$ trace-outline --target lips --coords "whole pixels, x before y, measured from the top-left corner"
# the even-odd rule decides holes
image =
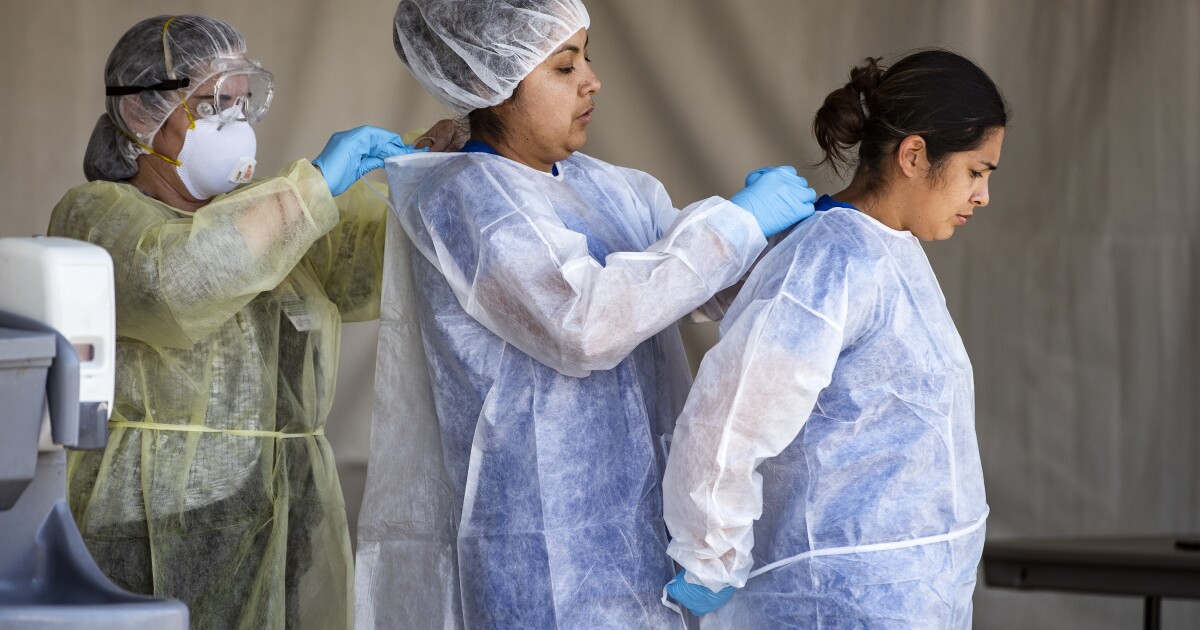
[[[586,124],[590,122],[592,118],[591,114],[595,108],[594,105],[587,108],[581,115],[577,116],[577,120],[578,120]]]
[[[973,217],[973,214],[957,214],[956,217],[957,225],[961,226],[965,225],[969,219]]]

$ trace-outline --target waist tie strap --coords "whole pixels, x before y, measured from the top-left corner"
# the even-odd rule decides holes
[[[829,548],[812,550],[768,564],[750,572],[748,579],[750,579],[784,566],[813,557],[894,550],[950,541],[965,536],[978,530],[983,526],[990,510],[987,510],[973,523],[961,529],[942,534],[913,539],[872,544]]]
[[[170,424],[147,422],[135,422],[118,420],[107,423],[110,428],[130,428],[201,433],[215,433],[240,437],[281,438],[295,438],[319,436],[324,436],[324,427],[313,432],[288,433],[275,431],[235,429],[217,429],[201,425],[183,424]]]

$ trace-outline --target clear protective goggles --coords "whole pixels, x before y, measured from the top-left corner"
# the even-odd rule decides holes
[[[185,99],[185,106],[199,119],[215,116],[222,123],[244,121],[252,123],[258,122],[268,111],[273,95],[273,75],[254,62],[242,59],[239,67],[223,69],[214,64],[215,81],[207,80]],[[213,89],[209,90],[205,86],[211,81]]]
[[[170,17],[164,24],[162,32],[163,56],[168,78],[151,85],[106,85],[106,96],[134,95],[147,91],[178,91],[182,106],[193,126],[195,119],[216,116],[222,124],[240,121],[258,122],[268,110],[273,94],[273,75],[256,61],[242,56],[218,57],[209,61],[209,76],[188,94],[187,90],[192,84],[191,78],[176,76],[167,30],[176,17]]]

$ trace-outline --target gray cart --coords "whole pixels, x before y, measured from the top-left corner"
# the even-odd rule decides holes
[[[0,630],[16,629],[83,628],[106,630],[187,630],[189,613],[183,603],[132,594],[119,589],[104,576],[87,551],[65,501],[66,452],[60,448],[38,452],[44,405],[48,403],[54,443],[73,447],[102,448],[105,442],[107,410],[95,403],[79,405],[79,363],[73,348],[61,335],[39,323],[0,311],[0,440]]]

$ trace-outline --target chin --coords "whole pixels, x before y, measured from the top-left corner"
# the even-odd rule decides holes
[[[556,163],[564,160],[570,157],[570,156],[576,151],[568,148],[564,148],[563,150],[558,152],[554,155],[550,161]]]
[[[569,137],[567,142],[565,148],[569,153],[573,153],[582,150],[586,144],[588,139],[586,131],[582,131]]]
[[[945,231],[923,231],[920,233],[912,231],[913,236],[922,241],[929,242],[942,241],[950,239],[954,234],[954,228],[950,228]]]
[[[927,241],[939,241],[946,240],[952,237],[954,233],[953,227],[945,230],[930,231],[922,235],[917,235],[919,239]]]

